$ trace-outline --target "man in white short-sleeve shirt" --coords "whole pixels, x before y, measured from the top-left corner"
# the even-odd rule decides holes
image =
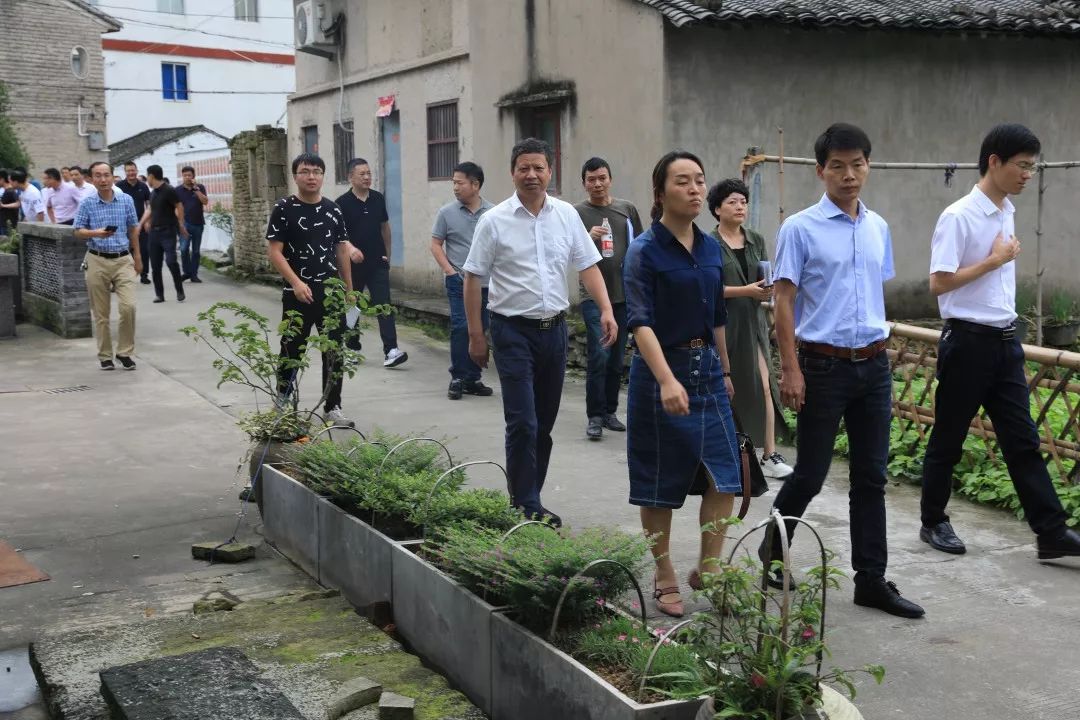
[[[486,212],[478,221],[466,263],[464,291],[469,333],[469,355],[478,366],[487,367],[488,351],[481,314],[482,282],[488,276],[491,338],[501,383],[506,427],[505,448],[512,503],[532,519],[546,519],[557,527],[562,521],[539,501],[552,449],[551,433],[561,400],[568,340],[565,315],[570,303],[567,276],[570,266],[579,272],[581,281],[600,308],[604,346],[611,345],[618,331],[602,276],[596,265],[602,258],[572,205],[547,194],[554,154],[548,143],[531,137],[514,145],[510,164],[516,193]]]
[[[941,316],[945,321],[938,350],[935,419],[923,465],[920,538],[939,551],[962,555],[967,549],[953,529],[945,511],[951,492],[954,466],[960,457],[971,420],[982,405],[989,415],[1027,521],[1036,534],[1039,560],[1080,555],[1080,535],[1066,527],[1067,518],[1040,453],[1040,437],[1031,415],[1024,351],[1015,332],[1015,261],[1021,249],[1014,228],[1014,208],[1007,196],[1020,194],[1038,169],[1039,139],[1023,125],[1007,124],[994,127],[983,141],[979,158],[980,180],[968,195],[949,206],[940,216],[931,242],[930,289],[938,298]]]

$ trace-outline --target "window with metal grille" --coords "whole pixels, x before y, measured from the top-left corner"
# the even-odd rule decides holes
[[[258,22],[258,7],[257,0],[234,0],[235,19],[245,21]]]
[[[157,11],[162,13],[179,14],[185,14],[184,4],[184,0],[157,0]]]
[[[458,163],[458,111],[457,100],[428,106],[427,111],[428,161],[428,180],[441,180],[452,179],[453,169]]]
[[[560,104],[539,106],[521,108],[518,112],[519,125],[522,137],[534,137],[545,141],[551,146],[554,152],[554,161],[551,168],[552,172],[548,192],[557,195],[561,192],[561,118],[564,105]]]
[[[334,148],[335,182],[339,184],[348,184],[348,164],[354,156],[354,134],[352,121],[345,121],[340,123],[335,123],[333,128],[334,138]]]
[[[309,126],[305,126],[301,128],[304,151],[306,153],[318,154],[319,150],[319,143],[318,128],[316,124]]]
[[[162,83],[162,95],[164,100],[175,101],[189,101],[188,84],[188,65],[176,63],[161,63]]]

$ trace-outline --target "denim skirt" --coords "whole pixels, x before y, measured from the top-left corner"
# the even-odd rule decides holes
[[[647,507],[680,508],[689,494],[704,494],[710,481],[720,493],[741,493],[741,463],[731,408],[723,379],[723,366],[711,347],[682,349],[664,349],[664,356],[675,377],[687,391],[690,411],[686,416],[673,416],[664,411],[661,401],[660,387],[643,357],[635,353],[631,364],[627,408],[627,449],[630,483],[630,504]]]

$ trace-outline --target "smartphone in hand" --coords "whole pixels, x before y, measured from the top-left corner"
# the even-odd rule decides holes
[[[107,232],[111,234],[116,232],[118,228],[118,226],[110,225],[112,226],[107,226],[103,229],[107,231]]]

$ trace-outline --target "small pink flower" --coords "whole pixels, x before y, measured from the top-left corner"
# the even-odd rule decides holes
[[[756,688],[762,688],[766,683],[765,679],[760,673],[755,672],[751,676],[750,680],[752,685]]]
[[[620,641],[624,641],[627,639],[627,635],[625,634],[621,634],[616,638]]]
[[[605,604],[603,599],[602,598],[598,598],[595,600],[595,604],[600,607],[604,607]]]
[[[638,643],[640,642],[638,638],[636,637],[632,637],[631,639],[633,643]]]
[[[811,639],[815,637],[815,632],[810,626],[806,626],[803,631],[801,635],[802,639],[807,640]]]
[[[638,601],[633,601],[632,600],[631,605],[634,609],[640,609],[640,605]]]

